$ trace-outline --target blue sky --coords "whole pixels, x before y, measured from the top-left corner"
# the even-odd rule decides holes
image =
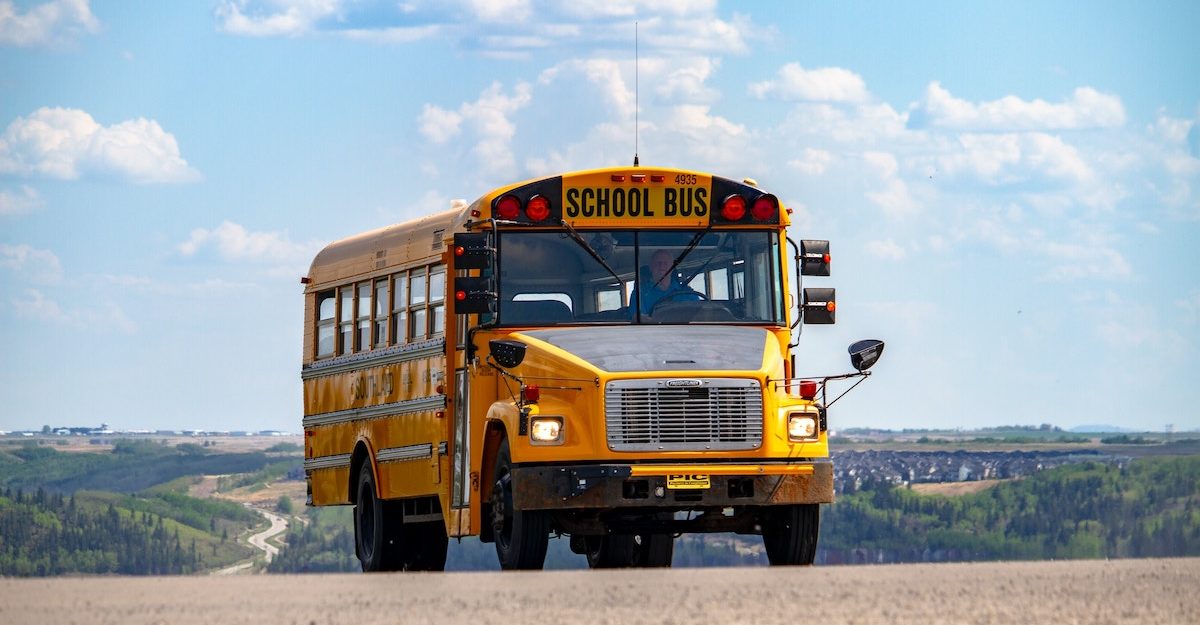
[[[639,0],[402,2],[287,0],[152,3],[0,0],[0,430],[106,422],[117,428],[299,429],[302,302],[299,281],[316,251],[331,240],[446,208],[452,198],[474,199],[496,185],[572,169],[628,164],[633,157],[635,107],[642,164],[700,169],[731,177],[753,177],[795,210],[792,237],[831,239],[835,272],[819,284],[839,288],[838,325],[806,329],[799,352],[801,373],[844,372],[846,344],[868,336],[889,342],[874,377],[832,408],[832,427],[977,427],[1007,424],[1108,424],[1152,430],[1200,428],[1200,235],[1200,4],[1111,2],[734,3]],[[640,91],[634,103],[633,22],[640,29]]]

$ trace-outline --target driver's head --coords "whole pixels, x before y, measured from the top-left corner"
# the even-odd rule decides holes
[[[660,288],[666,288],[671,283],[667,275],[670,270],[673,263],[673,258],[667,250],[659,250],[652,255],[650,263],[651,274],[655,284]]]

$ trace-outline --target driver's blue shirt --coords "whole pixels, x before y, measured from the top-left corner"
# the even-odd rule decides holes
[[[634,294],[635,307],[644,315],[649,315],[655,306],[665,298],[675,301],[698,301],[702,298],[697,292],[679,282],[673,275],[667,289],[659,289],[657,283],[647,281],[649,286],[639,286],[638,292]]]

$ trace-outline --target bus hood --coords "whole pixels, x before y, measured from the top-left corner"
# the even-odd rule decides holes
[[[597,327],[551,329],[521,332],[520,335],[544,342],[570,353],[605,372],[624,372],[723,370],[758,370],[763,366],[764,352],[769,334],[764,328],[741,326],[605,326]]]

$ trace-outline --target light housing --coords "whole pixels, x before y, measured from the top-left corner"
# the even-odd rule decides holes
[[[520,212],[521,202],[515,195],[507,194],[497,200],[495,207],[495,217],[500,219],[512,221],[518,219]]]
[[[788,432],[788,439],[792,442],[811,442],[819,440],[819,414],[806,412],[793,412],[788,414],[787,426]]]
[[[521,387],[521,398],[523,403],[537,403],[540,398],[540,388],[536,385],[528,384]]]
[[[744,218],[746,211],[746,200],[740,195],[732,194],[723,199],[721,210],[721,216],[723,220],[734,222],[740,221]]]
[[[550,214],[550,202],[545,196],[535,195],[528,202],[525,209],[526,215],[530,221],[539,222],[546,220]]]
[[[818,388],[818,383],[814,380],[801,380],[799,383],[799,393],[802,398],[807,400],[811,400],[815,398]]]
[[[751,215],[754,220],[762,222],[773,221],[778,220],[779,206],[777,198],[771,194],[764,194],[757,197],[754,201],[751,208]]]
[[[558,445],[563,443],[563,418],[559,416],[539,416],[531,417],[529,430],[530,442],[534,445]]]

